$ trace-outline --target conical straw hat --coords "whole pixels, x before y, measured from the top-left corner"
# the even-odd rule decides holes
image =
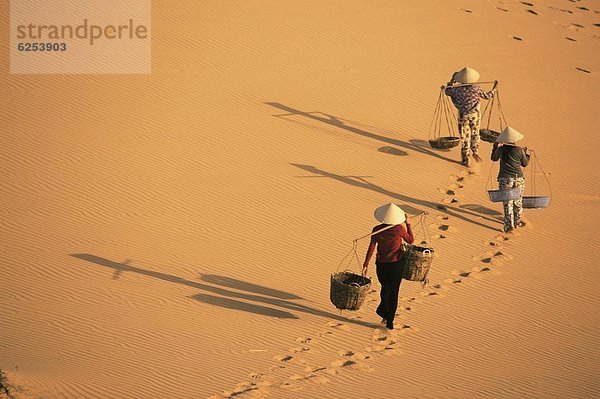
[[[398,206],[392,203],[388,203],[390,204],[383,205],[379,207],[374,211],[374,215],[376,219],[380,222],[384,224],[390,224],[395,225],[403,223],[406,219],[406,216],[403,210]]]
[[[466,67],[457,72],[455,78],[457,82],[465,84],[470,83],[475,83],[479,81],[480,75],[477,71],[468,67]]]
[[[495,142],[502,143],[513,143],[517,141],[521,140],[525,137],[521,133],[514,129],[510,127],[506,127],[498,137]]]

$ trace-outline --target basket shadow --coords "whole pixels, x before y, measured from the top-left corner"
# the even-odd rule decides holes
[[[206,293],[196,294],[188,298],[215,306],[247,312],[271,317],[291,319],[296,319],[300,317],[290,311],[313,315],[368,327],[376,327],[376,324],[346,318],[340,315],[292,301],[292,299],[303,300],[300,296],[282,291],[227,277],[215,275],[202,275],[215,285],[211,285],[156,271],[153,271],[130,265],[128,261],[120,263],[91,254],[77,253],[70,256],[95,264],[114,270],[113,278],[117,279],[124,273],[135,273],[168,282],[183,285],[204,291]],[[233,291],[222,287],[239,289],[241,291]],[[259,291],[261,295],[253,293]]]
[[[409,155],[408,153],[404,151],[394,147],[387,146],[383,146],[378,149],[378,152],[380,152],[392,155],[401,156],[405,156]]]
[[[307,112],[295,109],[277,102],[265,102],[264,104],[268,105],[286,112],[285,114],[276,115],[272,115],[273,117],[282,118],[289,116],[301,116],[339,128],[358,135],[376,140],[399,147],[422,153],[448,162],[459,164],[460,161],[446,157],[430,150],[422,145],[420,141],[416,142],[412,140],[404,141],[397,139],[384,136],[374,133],[346,124],[346,119],[340,118],[332,115],[317,111],[311,112]],[[409,155],[405,151],[399,150],[395,155]]]
[[[240,301],[225,297],[221,297],[208,294],[197,294],[189,297],[190,298],[203,303],[228,309],[237,310],[241,310],[245,312],[251,313],[283,319],[299,319],[299,317],[289,312],[265,306]]]
[[[237,290],[249,292],[282,299],[303,299],[302,297],[286,292],[258,285],[244,281],[228,277],[211,274],[202,274],[200,277],[201,280],[209,283],[235,289]]]
[[[459,208],[468,210],[487,215],[494,216],[502,215],[503,214],[498,211],[481,205],[475,204],[464,204],[459,206]]]

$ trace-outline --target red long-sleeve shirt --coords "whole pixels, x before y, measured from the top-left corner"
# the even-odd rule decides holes
[[[407,224],[407,229],[402,225],[396,225],[380,233],[371,236],[370,244],[366,255],[365,264],[368,264],[376,247],[377,249],[376,262],[381,263],[395,262],[395,261],[399,260],[402,253],[402,245],[403,239],[410,244],[414,243],[414,238],[410,224]],[[373,228],[372,233],[388,226],[384,223]]]

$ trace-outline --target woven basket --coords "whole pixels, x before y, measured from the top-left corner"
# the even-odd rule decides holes
[[[358,310],[363,303],[371,287],[371,279],[351,272],[346,271],[344,272],[339,272],[331,275],[330,284],[330,300],[339,310]]]
[[[495,143],[497,138],[500,134],[500,132],[495,131],[487,129],[480,129],[480,136],[481,140],[492,143]]]
[[[413,245],[408,246],[404,246],[405,250],[402,259],[404,266],[404,273],[403,278],[410,281],[415,281],[426,282],[427,278],[433,259],[433,248],[423,247]]]
[[[429,142],[431,147],[437,149],[449,149],[458,146],[458,145],[461,141],[459,137],[454,137],[448,136],[446,137],[439,137],[434,139],[430,139]]]
[[[539,209],[548,207],[550,200],[550,196],[523,196],[522,203],[523,208],[532,209]]]
[[[503,202],[518,199],[521,193],[521,189],[518,187],[514,188],[508,189],[488,190],[488,194],[491,202]]]

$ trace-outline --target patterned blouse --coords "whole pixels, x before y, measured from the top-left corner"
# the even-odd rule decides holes
[[[466,114],[474,111],[479,106],[480,98],[489,99],[493,97],[494,93],[493,91],[485,92],[477,85],[464,85],[466,86],[450,87],[445,88],[445,94],[451,97],[452,101],[458,110],[460,114]]]

